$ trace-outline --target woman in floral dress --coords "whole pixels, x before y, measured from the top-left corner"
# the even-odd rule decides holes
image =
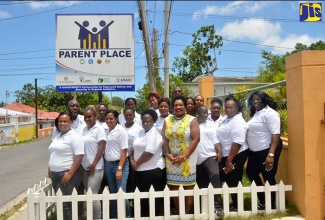
[[[170,116],[165,122],[162,129],[163,143],[163,147],[166,159],[167,184],[171,190],[177,190],[181,184],[186,189],[192,189],[196,183],[196,165],[197,155],[196,148],[200,138],[199,126],[195,117],[186,114],[186,98],[182,96],[176,96],[172,101],[174,108],[174,115]],[[191,212],[193,204],[193,197],[185,197],[185,211],[187,214]],[[174,196],[174,202],[177,214],[179,211],[179,198]]]

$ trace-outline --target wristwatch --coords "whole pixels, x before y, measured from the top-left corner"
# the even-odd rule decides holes
[[[122,166],[118,166],[118,170],[121,170],[122,168]]]
[[[272,153],[268,153],[268,156],[272,158],[274,157],[274,154]]]

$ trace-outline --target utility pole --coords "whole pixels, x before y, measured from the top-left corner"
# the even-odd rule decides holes
[[[154,72],[153,70],[154,79],[157,79],[159,76],[159,67],[158,50],[158,32],[156,28],[154,28],[153,31],[153,61],[154,69],[153,67]]]
[[[156,91],[155,80],[154,82],[153,71],[153,66],[152,57],[151,53],[149,40],[147,23],[146,16],[146,12],[144,4],[144,1],[140,0],[138,0],[139,11],[140,19],[141,17],[142,30],[143,38],[145,45],[146,56],[147,60],[148,72],[150,88],[151,91]]]
[[[169,7],[170,2],[167,0],[165,2],[165,31],[164,50],[164,97],[168,97],[169,99],[169,29],[169,14],[170,16]]]
[[[8,113],[8,106],[7,108],[8,103],[9,91],[6,90],[6,112],[5,119],[5,123],[7,123]]]
[[[37,78],[35,78],[35,111],[36,121],[35,119],[36,123],[36,138],[38,138],[38,91],[37,82]]]

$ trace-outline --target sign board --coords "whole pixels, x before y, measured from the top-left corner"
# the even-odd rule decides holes
[[[77,15],[56,15],[56,91],[61,92],[87,92],[110,91],[135,91],[134,62],[134,44],[133,21],[133,14],[79,14]]]

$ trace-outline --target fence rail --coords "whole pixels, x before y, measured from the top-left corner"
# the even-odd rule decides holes
[[[170,191],[167,185],[164,191],[155,192],[152,186],[149,192],[139,192],[138,188],[134,193],[125,193],[120,189],[118,193],[110,194],[106,188],[102,194],[93,194],[90,188],[86,195],[78,195],[75,189],[72,194],[63,196],[60,189],[55,196],[50,179],[46,179],[38,184],[35,184],[33,188],[29,188],[27,192],[28,218],[32,220],[45,219],[53,213],[54,209],[57,213],[57,220],[63,219],[63,202],[72,202],[72,214],[74,220],[78,220],[78,201],[82,201],[86,202],[87,215],[87,219],[92,219],[93,208],[92,203],[95,199],[103,202],[103,219],[109,219],[109,204],[111,200],[117,200],[118,212],[119,219],[127,219],[125,216],[125,199],[134,199],[134,217],[129,219],[215,219],[214,206],[214,194],[221,194],[223,198],[224,211],[226,216],[248,216],[259,213],[272,213],[278,211],[285,212],[285,191],[292,191],[292,185],[286,185],[281,181],[279,184],[271,186],[267,183],[263,186],[257,186],[254,182],[248,187],[244,187],[241,183],[236,187],[229,188],[225,183],[222,188],[213,188],[211,184],[206,189],[200,189],[196,185],[193,190],[185,190],[181,186],[178,191]],[[150,209],[150,217],[140,217],[140,199],[149,197]],[[230,212],[229,207],[229,195],[233,193],[238,193],[238,212]],[[179,215],[170,215],[170,197],[179,197]],[[185,214],[185,196],[194,196],[194,214]],[[164,198],[164,216],[155,216],[155,198]],[[258,210],[257,206],[258,202],[257,195],[258,192],[265,192],[265,211]],[[251,210],[244,210],[244,194],[251,194]],[[271,210],[271,192],[276,192],[276,208]]]

